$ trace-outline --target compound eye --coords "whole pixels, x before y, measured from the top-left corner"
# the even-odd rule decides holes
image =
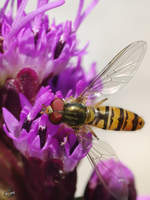
[[[53,124],[57,124],[61,123],[63,115],[64,105],[64,101],[62,99],[58,98],[57,98],[53,100],[51,104],[51,107],[53,111],[53,113],[49,115],[49,119]]]

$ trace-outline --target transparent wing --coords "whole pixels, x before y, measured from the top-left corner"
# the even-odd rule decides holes
[[[96,76],[87,87],[86,87],[78,98],[81,102],[83,98],[92,99],[98,97],[98,98],[102,96],[102,95],[107,96],[112,94],[116,92],[121,88],[126,85],[129,81],[134,75],[142,61],[144,57],[146,50],[146,46],[147,46],[146,42],[142,41],[137,41],[130,44],[117,54],[100,73],[99,72]]]
[[[126,177],[125,170],[123,170],[123,166],[121,164],[120,166],[116,165],[116,167],[112,166],[111,163],[114,160],[118,161],[118,159],[115,152],[110,145],[100,140],[93,140],[93,145],[89,153],[88,154],[88,158],[93,167],[94,167],[98,177],[100,181],[103,185],[113,197],[117,200],[128,200],[128,182]],[[120,189],[121,190],[116,190],[114,186],[117,186],[118,188],[118,184]],[[110,181],[108,181],[108,177],[111,177],[111,183],[110,185]],[[107,159],[110,162],[106,162]],[[107,180],[106,178],[106,174],[108,174],[107,176]],[[105,177],[104,175],[105,173]]]

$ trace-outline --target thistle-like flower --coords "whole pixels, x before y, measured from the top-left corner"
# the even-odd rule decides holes
[[[58,0],[54,2],[42,1],[37,1],[37,9],[27,14],[25,11],[27,0],[17,1],[17,10],[14,18],[13,8],[14,10],[14,1],[12,1],[9,12],[7,12],[7,8],[10,1],[7,0],[0,12],[0,71],[1,69],[0,78],[0,83],[1,87],[0,94],[0,107],[4,106],[9,108],[9,110],[18,117],[21,109],[18,97],[16,93],[20,92],[24,94],[30,101],[34,102],[34,98],[41,86],[49,84],[49,80],[53,84],[53,88],[57,89],[56,84],[60,85],[59,77],[58,77],[61,72],[68,73],[75,73],[79,77],[73,77],[72,83],[69,87],[70,89],[73,84],[76,85],[75,81],[83,77],[80,74],[80,68],[74,66],[79,66],[78,64],[82,59],[82,57],[86,52],[87,45],[81,49],[78,48],[78,41],[76,35],[77,30],[83,20],[97,3],[99,0],[93,0],[89,7],[82,13],[83,5],[83,1],[80,1],[78,12],[74,22],[68,21],[57,25],[54,20],[50,23],[47,15],[43,13],[49,10],[55,8],[64,4],[64,0]],[[66,84],[63,88],[65,93],[67,89]],[[66,69],[70,66],[74,67],[74,69]],[[72,58],[76,59],[74,63],[71,62]],[[10,98],[13,100],[9,103]],[[66,79],[66,77],[62,76],[61,77]]]
[[[47,114],[42,113],[43,106],[49,106],[55,97],[66,99],[72,96],[77,97],[86,86],[95,74],[95,63],[92,64],[90,73],[87,77],[82,68],[82,58],[86,52],[87,44],[81,49],[78,48],[78,42],[76,34],[79,27],[83,20],[90,12],[99,0],[93,0],[87,9],[83,10],[83,1],[80,0],[78,11],[74,22],[68,21],[58,24],[54,20],[49,23],[48,17],[45,12],[64,4],[64,0],[58,0],[53,2],[45,1],[37,1],[37,9],[27,14],[25,10],[27,0],[17,1],[17,7],[15,15],[13,12],[15,1],[6,0],[4,5],[0,12],[0,83],[1,87],[0,92],[0,105],[2,109],[1,115],[1,140],[4,144],[0,147],[3,154],[2,167],[8,175],[0,174],[2,184],[5,185],[5,180],[7,181],[6,188],[8,185],[15,190],[16,198],[20,200],[27,199],[38,200],[45,199],[73,199],[76,182],[76,168],[80,160],[87,154],[91,147],[91,133],[84,134],[84,139],[76,136],[75,131],[71,128],[63,124],[57,125],[53,125],[49,120]],[[3,126],[4,134],[2,128],[3,121],[5,122]],[[7,9],[10,2],[10,10]]]
[[[90,149],[91,145],[91,136],[90,132],[85,135],[85,140],[80,142],[76,136],[75,131],[71,128],[63,124],[57,125],[53,125],[50,121],[47,114],[40,114],[42,109],[42,105],[47,106],[51,103],[54,98],[55,97],[63,98],[62,94],[58,91],[55,96],[51,91],[48,86],[46,87],[42,87],[38,93],[33,107],[24,95],[20,94],[22,109],[20,116],[20,120],[17,120],[7,109],[3,108],[3,114],[5,122],[4,129],[8,137],[12,139],[15,146],[26,158],[36,158],[40,159],[44,161],[51,159],[56,159],[60,160],[61,165],[64,172],[68,172],[73,170],[81,159],[86,156],[86,155]]]

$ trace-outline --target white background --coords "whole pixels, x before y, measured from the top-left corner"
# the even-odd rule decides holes
[[[78,32],[78,37],[83,45],[88,41],[90,41],[90,45],[88,49],[88,54],[84,60],[84,67],[90,66],[90,62],[96,61],[98,64],[98,70],[103,68],[114,55],[132,41],[141,40],[146,40],[150,47],[150,0],[101,0],[97,6],[84,22],[81,26]],[[110,143],[116,151],[121,161],[123,161],[133,172],[135,176],[138,193],[141,195],[150,195],[150,108],[149,104],[150,100],[150,51],[148,47],[147,53],[141,66],[135,77],[131,81],[128,86],[118,93],[112,96],[106,104],[109,105],[119,106],[135,112],[142,116],[145,120],[145,125],[143,129],[139,131],[126,133],[122,132],[107,132],[96,128],[97,135]],[[55,11],[49,12],[50,16],[55,16],[58,23],[67,19],[74,19],[76,13],[79,0],[67,0],[65,5],[63,7],[55,9]],[[78,174],[78,182],[76,195],[78,196],[82,194],[87,180],[91,171],[91,168],[86,158],[79,167]],[[30,2],[28,6],[29,10],[34,7],[36,0]],[[86,0],[86,6],[91,1]],[[2,3],[5,0],[0,0]]]

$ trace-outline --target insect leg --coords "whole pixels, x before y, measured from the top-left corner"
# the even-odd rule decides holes
[[[93,130],[91,129],[90,131],[94,137],[98,140],[100,139],[98,137]]]
[[[76,99],[73,98],[73,96],[69,96],[71,97],[68,97],[64,100],[67,102],[72,102]]]
[[[102,99],[100,102],[99,102],[94,105],[94,107],[98,107],[99,106],[103,103],[109,99],[107,98]]]
[[[46,113],[47,106],[43,104],[42,105],[42,109],[40,113],[42,114]]]

